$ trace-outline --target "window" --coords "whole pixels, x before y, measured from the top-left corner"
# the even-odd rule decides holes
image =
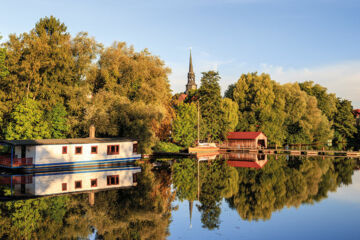
[[[91,179],[91,187],[97,187],[97,179]]]
[[[107,155],[114,155],[119,154],[119,145],[108,145],[107,148]]]
[[[82,181],[75,181],[75,189],[81,189],[82,187]]]
[[[133,145],[133,153],[137,153],[137,149],[138,145],[139,144],[135,143]]]
[[[82,154],[82,147],[81,146],[77,146],[76,148],[75,146],[75,154]]]
[[[67,183],[62,183],[62,191],[67,191]]]
[[[107,185],[118,185],[119,183],[119,176],[117,175],[110,175],[112,176],[107,176]]]
[[[62,154],[67,154],[67,146],[63,146],[62,149]]]
[[[98,146],[91,146],[91,154],[97,154],[98,152]]]

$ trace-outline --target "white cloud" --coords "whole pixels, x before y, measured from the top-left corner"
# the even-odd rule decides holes
[[[350,202],[360,204],[360,171],[355,171],[353,176],[352,177],[352,184],[347,186],[343,186],[337,190],[337,192],[329,194],[329,198],[330,197],[337,200],[345,202]]]
[[[195,56],[193,53],[193,60],[196,77],[196,81],[198,85],[200,84],[201,72],[205,71],[214,70],[219,71],[222,78],[220,83],[223,93],[229,84],[235,83],[242,73],[254,72],[255,71],[269,73],[272,79],[283,84],[290,82],[301,82],[311,80],[327,88],[329,93],[334,93],[339,97],[351,100],[354,108],[360,108],[360,60],[356,61],[346,61],[333,64],[303,68],[286,67],[263,63],[256,66],[244,62],[240,62],[234,59],[226,60],[221,60],[217,59],[207,52],[203,51],[199,51]],[[172,69],[172,73],[169,78],[171,86],[175,93],[185,90],[185,86],[187,82],[188,62],[182,63],[177,62],[168,64]]]
[[[310,68],[284,68],[280,66],[275,66],[267,64],[261,64],[260,67],[259,72],[265,72],[270,74],[273,79],[281,83],[294,82],[301,82],[311,80],[327,88],[329,92],[335,93],[339,97],[347,99],[352,101],[354,107],[359,108],[360,106],[360,61],[348,61],[335,64]]]

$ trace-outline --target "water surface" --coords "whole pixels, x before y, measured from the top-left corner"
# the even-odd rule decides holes
[[[357,226],[360,221],[360,180],[359,163],[358,159],[313,157],[264,156],[237,154],[230,155],[205,158],[200,161],[193,159],[159,159],[154,163],[146,162],[139,164],[141,172],[137,173],[133,184],[123,185],[122,179],[130,174],[119,173],[119,183],[103,189],[89,190],[42,196],[34,196],[28,193],[21,193],[21,184],[30,184],[21,181],[19,177],[17,189],[13,184],[13,191],[4,179],[0,188],[1,197],[0,208],[0,239],[63,239],[78,238],[101,239],[258,239],[356,239],[358,234]],[[103,169],[104,180],[110,173],[115,176],[114,169]],[[76,173],[71,173],[75,176],[86,176]]]

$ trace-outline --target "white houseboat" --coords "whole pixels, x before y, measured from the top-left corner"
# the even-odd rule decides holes
[[[43,168],[76,167],[81,167],[91,165],[109,164],[123,162],[130,162],[141,158],[141,154],[137,154],[137,141],[123,138],[100,138],[90,137],[88,138],[66,139],[53,139],[31,140],[0,140],[0,145],[8,150],[0,156],[0,167],[13,169],[17,168],[29,170]]]

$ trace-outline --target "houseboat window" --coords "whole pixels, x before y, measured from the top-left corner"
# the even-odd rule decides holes
[[[97,179],[91,179],[91,187],[97,187]]]
[[[133,153],[137,153],[138,144],[136,143],[134,144],[133,145]]]
[[[76,148],[75,146],[75,154],[82,154],[82,147],[81,146],[77,146]]]
[[[62,191],[67,191],[67,183],[62,183]]]
[[[62,154],[67,154],[67,146],[63,146],[62,149]]]
[[[82,187],[82,181],[75,181],[75,189],[81,189]]]
[[[107,176],[107,185],[118,185],[119,183],[119,176],[117,175],[110,175],[112,176]]]
[[[91,154],[97,154],[98,150],[98,146],[92,146],[91,149]]]
[[[119,145],[108,145],[107,148],[107,153],[108,155],[112,155],[119,154]]]

